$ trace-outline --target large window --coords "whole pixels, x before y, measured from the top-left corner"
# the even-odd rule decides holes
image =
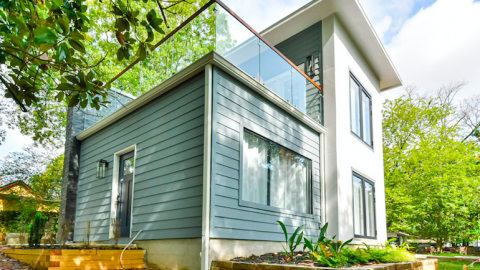
[[[368,93],[363,87],[356,79],[352,74],[350,80],[350,86],[351,120],[351,128],[352,132],[366,143],[371,146],[373,146],[372,133],[372,118],[371,101],[371,97]]]
[[[258,205],[262,205],[266,208],[284,209],[308,214],[312,213],[311,204],[312,193],[311,180],[311,160],[304,157],[271,141],[249,131],[245,129],[244,133],[242,183],[242,190],[241,197],[242,201]]]
[[[360,237],[367,237],[374,238],[376,237],[375,214],[375,195],[374,184],[357,174],[353,172],[353,184],[354,216],[354,228],[355,236]]]

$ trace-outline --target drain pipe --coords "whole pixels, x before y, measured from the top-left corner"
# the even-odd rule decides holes
[[[124,252],[128,247],[137,237],[142,231],[141,229],[135,236],[126,246],[122,251],[121,255],[120,256],[120,263],[122,267],[122,269],[126,269],[125,268],[123,264],[122,259]]]
[[[202,216],[202,250],[200,255],[201,257],[201,270],[209,270],[210,258],[210,213],[211,171],[212,149],[212,121],[213,75],[213,67],[211,64],[207,64],[205,68],[205,102],[204,106],[205,110],[204,115],[204,149],[203,172],[203,193]]]

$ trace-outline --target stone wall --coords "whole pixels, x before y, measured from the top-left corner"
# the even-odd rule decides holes
[[[211,270],[305,270],[312,270],[331,269],[335,268],[321,267],[314,267],[296,266],[290,265],[268,264],[255,264],[235,262],[225,261],[214,261],[212,263]],[[376,265],[358,267],[348,268],[346,269],[379,270],[438,270],[438,259],[429,259],[416,262],[402,263],[396,263]]]

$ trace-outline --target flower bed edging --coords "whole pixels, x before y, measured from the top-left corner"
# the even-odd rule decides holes
[[[212,263],[211,270],[260,270],[313,270],[334,269],[336,268],[320,267],[315,267],[299,266],[279,264],[258,264],[237,262],[227,261],[213,261]],[[347,269],[378,270],[438,270],[438,259],[428,259],[420,261],[405,263],[398,263],[384,264],[365,266],[359,267],[345,268]]]
[[[31,266],[36,270],[62,270],[67,269],[84,270],[103,270],[122,269],[119,260],[122,250],[97,250],[93,249],[83,250],[68,249],[64,250],[32,249],[5,249],[6,256],[20,261]],[[145,250],[125,250],[122,258],[123,264],[126,269],[144,269],[145,265],[144,259],[145,255]]]

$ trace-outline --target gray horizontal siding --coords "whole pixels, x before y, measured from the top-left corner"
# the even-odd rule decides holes
[[[74,241],[85,241],[87,222],[91,220],[91,241],[107,241],[109,236],[113,158],[115,153],[134,144],[137,145],[133,202],[133,234],[142,229],[139,240],[201,237],[203,166],[204,84],[204,74],[202,73],[133,112],[83,141],[81,147],[75,233]],[[101,159],[107,160],[110,164],[106,178],[96,179],[96,163]]]
[[[322,48],[322,22],[318,22],[297,34],[291,37],[277,45],[276,48],[296,65],[299,65],[305,63],[308,56],[315,56],[314,71],[314,75],[310,75],[317,84],[323,87]],[[323,124],[323,92],[319,92],[317,88],[312,85],[308,85],[306,94],[308,115],[317,121]]]
[[[320,217],[320,153],[319,134],[304,125],[242,84],[218,69],[214,68],[213,97],[212,171],[211,224],[211,238],[218,238],[277,241],[285,240],[277,220],[284,221],[289,231],[305,223],[307,236],[318,237]],[[271,211],[251,207],[241,206],[239,200],[240,188],[240,152],[242,127],[246,127],[255,132],[259,133],[288,148],[312,159],[313,181],[313,215],[301,215],[280,211]]]
[[[315,55],[320,56],[322,49],[322,23],[320,22],[311,26],[297,34],[278,44],[275,47],[290,60],[296,65],[300,65],[306,61],[306,57],[311,55]]]

